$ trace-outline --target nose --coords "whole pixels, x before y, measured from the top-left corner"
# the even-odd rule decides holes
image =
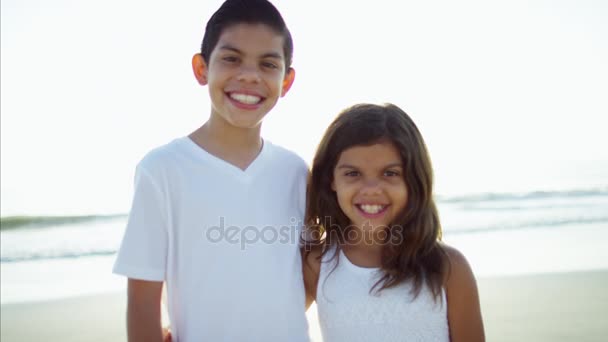
[[[382,192],[381,185],[379,181],[375,179],[368,179],[370,180],[365,180],[362,188],[361,190],[361,194],[370,196],[379,194]]]
[[[260,78],[259,71],[257,67],[253,65],[247,65],[243,64],[241,67],[237,76],[237,80],[243,82],[258,83],[260,82]]]

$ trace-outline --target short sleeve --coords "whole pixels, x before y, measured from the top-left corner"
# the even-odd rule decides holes
[[[114,265],[113,272],[130,278],[153,281],[163,281],[165,276],[168,242],[168,237],[166,205],[166,200],[157,180],[140,164],[137,168],[135,176],[134,196],[124,236]]]

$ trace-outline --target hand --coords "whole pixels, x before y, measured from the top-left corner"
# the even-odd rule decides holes
[[[163,342],[172,342],[172,338],[170,328],[166,327],[162,329],[163,331]]]

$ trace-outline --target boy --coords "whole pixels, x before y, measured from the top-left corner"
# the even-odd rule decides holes
[[[162,341],[160,305],[163,282],[166,282],[172,339],[182,341],[308,341],[298,239],[304,210],[307,167],[301,158],[262,139],[259,135],[263,118],[288,91],[296,74],[290,66],[293,47],[290,34],[279,12],[267,0],[227,0],[207,23],[201,51],[192,58],[193,72],[199,84],[208,86],[212,106],[209,120],[191,134],[152,151],[138,164],[135,181],[135,193],[126,231],[113,271],[128,277],[127,329],[130,341]]]

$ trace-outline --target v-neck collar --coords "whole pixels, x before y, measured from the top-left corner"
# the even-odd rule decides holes
[[[254,160],[249,164],[245,170],[242,169],[235,165],[230,163],[223,159],[210,153],[196,143],[189,137],[187,135],[181,139],[185,147],[190,150],[193,155],[211,164],[215,167],[225,172],[228,172],[238,179],[244,181],[248,181],[252,179],[262,167],[264,163],[263,162],[269,153],[268,141],[262,140],[262,148]]]

